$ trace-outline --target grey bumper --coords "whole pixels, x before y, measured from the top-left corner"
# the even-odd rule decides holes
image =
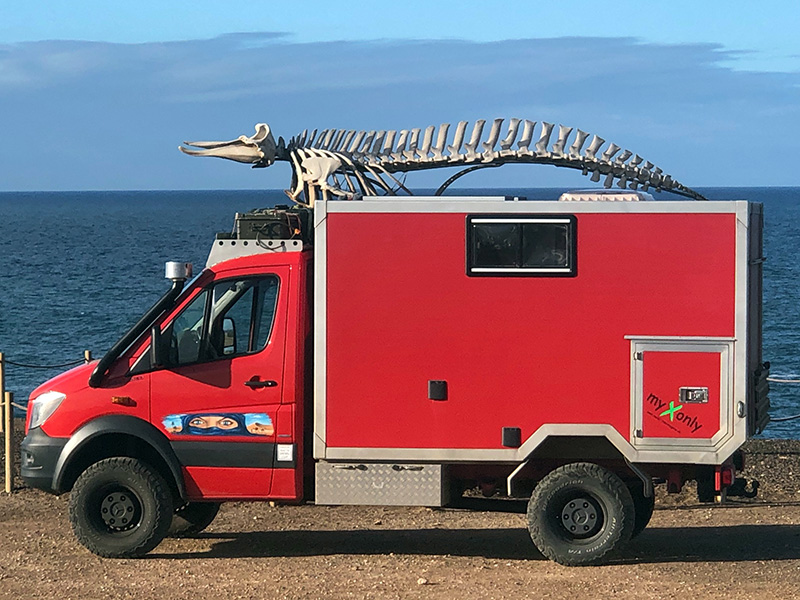
[[[21,476],[26,485],[53,493],[57,493],[53,488],[53,477],[58,459],[69,438],[51,438],[38,427],[30,430],[21,445]]]

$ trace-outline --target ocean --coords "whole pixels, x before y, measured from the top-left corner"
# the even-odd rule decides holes
[[[57,365],[80,359],[87,348],[98,358],[170,287],[163,276],[165,260],[191,261],[197,270],[203,267],[215,232],[230,231],[234,213],[290,202],[280,190],[259,191],[173,191],[0,193],[0,350],[9,361],[34,365]],[[765,203],[764,320],[764,358],[772,363],[772,377],[800,380],[800,261],[796,260],[800,242],[800,188],[699,188],[709,199],[745,199]],[[34,369],[7,365],[5,387],[15,393],[15,401],[24,403],[35,386],[65,369]],[[800,384],[771,384],[772,417],[800,414]],[[453,190],[457,194],[516,195],[536,199],[555,199],[563,190],[539,188],[498,190]],[[800,438],[800,420],[770,423],[762,437]]]

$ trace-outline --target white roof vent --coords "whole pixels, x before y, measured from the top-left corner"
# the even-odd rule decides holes
[[[567,192],[563,194],[559,197],[559,201],[622,201],[626,202],[637,201],[653,201],[654,199],[652,195],[646,192],[627,190],[608,190],[604,189],[596,190],[579,190]]]

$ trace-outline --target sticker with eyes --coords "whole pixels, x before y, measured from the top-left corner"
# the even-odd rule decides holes
[[[207,436],[273,436],[274,428],[271,418],[265,413],[221,413],[183,414],[175,414],[164,417],[162,421],[165,431],[172,434]]]

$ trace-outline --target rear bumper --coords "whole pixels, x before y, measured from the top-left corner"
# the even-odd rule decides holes
[[[26,485],[52,493],[57,493],[53,488],[53,479],[58,459],[69,438],[51,438],[38,427],[30,430],[21,445],[21,476]]]

